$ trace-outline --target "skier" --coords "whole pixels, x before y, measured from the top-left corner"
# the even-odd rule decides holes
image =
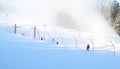
[[[41,40],[43,40],[43,37],[41,37]]]
[[[54,45],[54,39],[53,37],[52,42]]]
[[[56,44],[58,45],[59,43],[57,40]]]
[[[87,50],[88,52],[90,47],[88,43],[87,48]]]

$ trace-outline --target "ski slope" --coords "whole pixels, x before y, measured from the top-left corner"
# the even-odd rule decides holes
[[[49,45],[56,45],[56,42],[60,42],[59,43],[57,46],[66,48],[75,49],[81,49],[85,50],[87,45],[89,44],[90,46],[90,50],[95,51],[95,50],[103,52],[103,51],[106,52],[113,52],[114,55],[115,53],[118,54],[120,53],[120,40],[119,36],[110,36],[108,35],[107,37],[95,35],[91,33],[81,32],[71,29],[67,29],[63,28],[56,26],[58,27],[53,26],[55,27],[47,26],[48,27],[40,26],[42,27],[37,27],[36,33],[36,37],[35,39],[39,41],[37,42],[45,42]],[[34,30],[30,28],[33,28],[33,26],[19,26],[21,27],[17,28],[17,34],[18,34],[25,38],[29,39],[33,39],[34,35]],[[9,31],[14,32],[14,30],[13,26],[10,26],[9,29]],[[45,41],[41,41],[41,38],[45,38]],[[52,41],[54,38],[54,42]]]
[[[24,37],[21,36],[17,34],[17,35],[12,32],[9,31],[5,29],[0,29],[0,69],[120,69],[120,57],[119,55],[115,55],[115,57],[112,52],[108,53],[101,53],[102,51],[96,51],[95,49],[94,53],[92,50],[88,51],[86,51],[84,47],[81,49],[74,47],[75,46],[74,41],[72,47],[74,48],[70,48],[69,46],[70,44],[68,43],[70,42],[66,43],[67,42],[66,40],[71,40],[66,37],[64,37],[63,36],[65,45],[60,45],[60,46],[55,44],[51,42],[51,40],[46,37],[49,40],[43,41],[41,41],[37,39],[29,39],[24,36]],[[57,37],[53,37],[56,39],[61,40],[61,39]],[[73,37],[72,39],[74,39]],[[104,51],[106,50],[102,50]],[[75,37],[76,39],[76,36]]]

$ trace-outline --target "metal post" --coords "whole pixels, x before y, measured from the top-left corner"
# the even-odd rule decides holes
[[[44,25],[44,41],[45,39],[45,32],[46,34],[45,30],[47,25]]]
[[[63,38],[61,34],[62,33],[58,33],[61,39],[61,44],[63,44]]]
[[[17,26],[15,23],[14,30],[15,35],[16,34],[16,30]]]
[[[40,33],[38,29],[38,37],[39,35],[38,39],[40,39]],[[36,30],[37,32],[37,29]]]
[[[21,28],[19,27],[15,24],[14,27],[13,25],[15,35],[17,32],[17,28]]]
[[[110,39],[110,43],[112,44],[114,51],[114,57],[115,55],[115,46]]]
[[[90,40],[93,45],[93,53],[94,51],[94,43],[90,37]]]
[[[34,26],[34,38],[36,38],[36,26]]]
[[[8,19],[8,14],[6,12],[6,26],[5,24],[7,30],[7,19],[8,21],[7,17]]]
[[[75,39],[76,50],[77,48],[77,38],[76,40],[75,36],[72,37]]]

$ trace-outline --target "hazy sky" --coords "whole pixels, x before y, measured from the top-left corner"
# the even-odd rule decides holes
[[[90,14],[95,14],[96,11],[99,11],[99,8],[97,8],[101,6],[102,3],[103,5],[107,2],[105,1],[110,1],[108,0],[0,0],[2,3],[3,7],[5,10],[6,11],[13,13],[17,13],[17,15],[12,18],[15,19],[17,21],[21,23],[27,23],[27,21],[38,25],[45,24],[52,24],[56,22],[57,15],[60,13],[66,13],[72,17],[74,21],[74,18],[76,22],[80,22],[80,19],[83,20],[82,18],[86,18],[87,17],[92,15]]]
[[[81,12],[80,11],[81,8],[82,10],[81,9],[82,14],[83,12],[87,12],[83,10],[89,10],[89,12],[90,12],[89,8],[86,7],[88,6],[92,7],[90,9],[95,9],[91,6],[93,5],[91,4],[92,2],[93,4],[95,0],[89,1],[91,2],[90,4],[88,1],[90,0],[1,0],[6,9],[4,10],[9,11],[15,13],[15,11],[18,15],[18,12],[23,19],[22,15],[26,17],[30,17],[28,19],[32,20],[30,21],[35,23],[39,24],[37,23],[43,24],[41,23],[45,24],[49,22],[49,24],[54,23],[55,21],[55,16],[56,16],[58,12],[62,12],[69,13],[73,15],[78,15],[77,13]]]

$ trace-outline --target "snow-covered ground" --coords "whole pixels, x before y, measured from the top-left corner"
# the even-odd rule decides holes
[[[107,22],[101,13],[101,8],[105,5],[106,5],[110,4],[110,0],[94,0],[90,1],[84,0],[9,0],[1,0],[2,11],[0,14],[0,69],[120,69],[120,38],[113,30],[109,25],[108,26],[109,22],[108,20]],[[14,24],[17,24],[17,29],[16,34],[14,34]],[[89,43],[90,49],[91,50],[87,51],[86,48]],[[36,31],[33,28],[36,26]],[[35,33],[36,32],[36,36],[34,36],[34,31]]]
[[[90,46],[90,50],[95,51],[95,50],[103,52],[108,52],[108,53],[110,52],[114,54],[114,53],[119,54],[120,52],[120,38],[113,35],[114,36],[107,36],[107,37],[95,35],[91,33],[81,32],[71,29],[67,29],[59,27],[55,27],[54,25],[54,27],[48,26],[47,27],[41,26],[42,27],[37,27],[36,34],[36,38],[34,38],[40,42],[45,42],[49,45],[55,45],[57,41],[58,43],[59,41],[59,45],[57,46],[61,47],[73,49],[81,49],[85,50],[87,45],[89,44]],[[22,37],[29,39],[33,39],[34,35],[34,30],[30,28],[32,28],[35,26],[19,26],[19,28],[17,28],[17,34],[21,36]],[[14,30],[13,26],[10,26],[8,30],[12,32],[14,32]],[[41,37],[42,38],[44,39],[45,37],[45,41],[41,41]],[[54,40],[54,41],[51,40],[55,39]]]
[[[22,32],[17,32],[17,35],[10,31],[10,27],[9,29],[3,28],[5,29],[0,29],[0,69],[120,69],[120,56],[118,55],[116,55],[119,50],[116,49],[118,49],[116,46],[115,50],[116,52],[115,57],[113,51],[112,44],[111,46],[112,49],[110,49],[110,46],[105,45],[104,44],[107,43],[103,41],[104,43],[102,44],[102,40],[101,41],[101,42],[96,42],[101,40],[94,37],[95,38],[88,38],[88,33],[87,36],[82,36],[83,34],[85,35],[85,33],[76,34],[76,32],[74,33],[64,32],[65,30],[62,32],[57,32],[60,31],[61,30],[57,29],[58,31],[52,32],[46,30],[45,35],[46,39],[45,41],[41,41],[41,40],[37,38],[35,39],[31,39],[33,38],[32,35],[33,35],[32,33],[29,39],[27,36],[22,37],[24,36],[18,35]],[[93,53],[93,47],[91,47],[91,48],[90,51],[86,51],[86,44],[90,43],[90,46],[92,46],[92,41],[94,42],[94,49],[95,51]],[[116,40],[117,45],[119,46],[119,40]],[[56,41],[57,41],[61,44],[60,45],[56,45]],[[52,43],[52,38],[56,39],[55,40],[54,43]],[[40,36],[44,37],[44,33]],[[52,34],[47,34],[49,33],[54,33]],[[108,45],[109,45],[109,41],[108,40]],[[72,31],[74,30],[70,30],[68,31]],[[106,52],[107,50],[107,53],[103,53]],[[113,40],[112,41],[114,44]],[[98,51],[101,50],[103,51]],[[42,33],[41,31],[40,33]],[[79,35],[79,39],[78,37]],[[98,43],[99,45],[97,45]]]

